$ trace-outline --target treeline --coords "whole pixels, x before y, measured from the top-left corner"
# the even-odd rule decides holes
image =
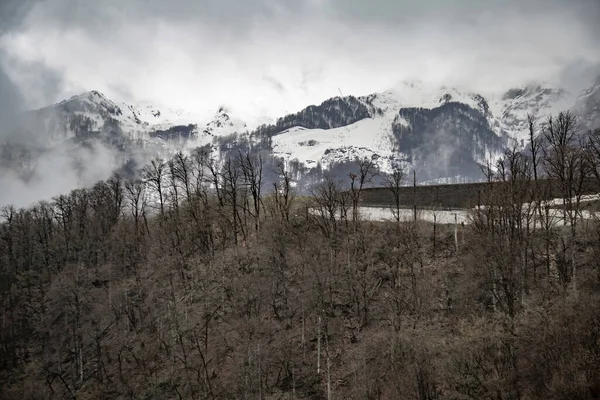
[[[143,169],[140,180],[126,180],[117,175],[88,189],[80,189],[26,209],[4,208],[0,236],[0,397],[8,399],[150,399],[316,399],[596,399],[600,392],[600,222],[585,207],[580,181],[594,179],[600,191],[600,131],[579,140],[573,116],[565,112],[544,126],[538,140],[532,117],[533,145],[529,153],[511,151],[487,174],[489,185],[481,194],[481,203],[468,226],[442,226],[419,221],[418,204],[414,204],[414,220],[402,222],[400,196],[405,180],[402,171],[393,171],[385,180],[395,220],[385,223],[365,222],[360,213],[361,198],[377,171],[372,161],[359,161],[343,182],[327,179],[315,186],[311,199],[296,197],[292,176],[282,163],[271,172],[279,177],[273,185],[265,185],[265,167],[260,156],[241,152],[218,162],[203,150],[169,160],[157,159]],[[536,195],[536,179],[550,179],[566,200],[558,206]]]

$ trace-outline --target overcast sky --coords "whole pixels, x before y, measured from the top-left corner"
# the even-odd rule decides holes
[[[410,0],[101,0],[0,0],[0,109],[39,107],[87,90],[98,89],[110,97],[127,101],[149,101],[156,105],[182,108],[204,115],[224,104],[235,115],[248,121],[264,116],[276,117],[338,94],[338,88],[345,94],[361,95],[386,90],[401,80],[414,79],[464,87],[484,93],[497,92],[533,80],[548,80],[578,89],[600,72],[600,1],[596,0]]]

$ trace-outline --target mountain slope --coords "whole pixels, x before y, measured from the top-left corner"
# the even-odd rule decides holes
[[[588,129],[600,128],[600,74],[588,89],[583,90],[578,97],[575,105],[574,110],[580,116],[580,120],[583,128]]]
[[[41,151],[55,148],[71,143],[91,145],[100,143],[120,153],[125,160],[134,159],[143,164],[149,159],[158,156],[167,158],[174,152],[208,144],[216,137],[228,136],[234,133],[247,131],[245,124],[240,121],[231,119],[224,108],[220,108],[211,121],[204,123],[198,116],[179,110],[160,110],[150,105],[135,106],[109,99],[98,91],[91,91],[70,98],[54,105],[24,113],[15,131],[5,142],[4,146],[25,142],[28,148],[36,147]]]
[[[496,131],[506,135],[515,140],[518,146],[524,147],[529,140],[528,123],[527,115],[531,114],[542,120],[551,114],[555,114],[568,109],[572,107],[574,101],[572,95],[566,90],[559,88],[554,88],[547,83],[541,83],[539,84],[531,84],[521,88],[516,88],[510,89],[500,97],[493,99],[490,103],[490,109],[494,116],[494,127]]]
[[[497,135],[493,132],[485,115],[479,111],[464,103],[448,102],[441,106],[431,109],[419,108],[402,108],[392,127],[399,151],[407,153],[412,167],[417,171],[420,181],[428,181],[451,177],[464,177],[475,179],[481,175],[481,167],[486,161],[495,159],[507,145],[507,140]]]
[[[257,134],[268,133],[270,147],[275,155],[303,166],[307,171],[331,168],[335,165],[366,157],[374,159],[385,172],[395,165],[417,170],[421,180],[434,182],[471,181],[481,179],[481,165],[498,158],[508,146],[526,147],[529,138],[527,115],[532,114],[541,122],[548,116],[573,107],[573,98],[567,90],[552,87],[546,83],[528,85],[510,90],[498,96],[486,96],[443,86],[438,87],[420,82],[403,82],[387,92],[351,99],[360,101],[369,106],[371,112],[361,120],[349,118],[344,123],[325,127],[307,125],[305,121],[309,117],[313,120],[336,119],[338,115],[327,115],[328,109],[320,106],[319,111],[325,115],[315,116],[315,108],[309,108],[280,120],[274,125],[261,128]],[[587,110],[582,111],[582,118],[592,118],[598,104],[596,91],[590,89],[585,97]],[[338,104],[347,98],[333,98]]]
[[[274,126],[260,127],[259,134],[268,133],[273,154],[289,161],[296,161],[309,171],[314,168],[328,169],[337,164],[350,162],[357,158],[367,157],[375,160],[383,171],[388,171],[395,165],[417,170],[420,181],[445,182],[478,180],[481,176],[481,165],[500,156],[505,148],[513,142],[525,146],[523,138],[527,136],[525,121],[528,111],[540,116],[554,111],[565,97],[563,91],[550,89],[542,85],[528,87],[489,101],[480,94],[461,91],[455,88],[437,87],[419,82],[404,82],[383,93],[357,98],[334,98],[336,103],[361,101],[370,112],[361,119],[348,118],[340,123],[340,117],[324,106],[317,109],[322,115],[315,115],[315,108],[309,108],[280,120]],[[306,123],[307,118],[311,121],[335,120],[339,123],[334,126],[316,126]]]

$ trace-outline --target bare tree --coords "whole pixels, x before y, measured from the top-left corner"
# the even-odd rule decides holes
[[[371,183],[373,178],[377,172],[376,170],[377,166],[371,159],[365,158],[358,161],[358,173],[349,173],[350,181],[350,191],[352,198],[352,221],[355,226],[358,221],[358,211],[361,195],[365,185]]]
[[[165,179],[167,163],[162,158],[153,159],[150,164],[143,168],[142,175],[144,181],[152,190],[151,195],[157,195],[159,203],[159,211],[161,216],[164,216],[165,211],[166,197],[165,184],[164,179]]]
[[[599,191],[600,189],[600,128],[598,128],[592,131],[591,131],[587,138],[585,149],[586,149],[587,160],[590,170],[590,175],[595,178],[596,182],[596,186]]]
[[[279,181],[274,182],[274,195],[275,207],[282,221],[289,221],[291,208],[295,198],[295,193],[292,186],[292,176],[289,170],[286,169],[283,161],[278,161],[275,172],[279,178]]]
[[[245,224],[240,215],[240,211],[245,201],[242,185],[242,174],[239,162],[232,158],[228,158],[224,163],[222,169],[222,191],[224,202],[230,209],[229,215],[231,218],[231,223],[233,231],[233,238],[236,245],[238,244],[238,237],[241,232],[244,243],[246,239],[246,233]]]
[[[146,212],[147,208],[147,196],[144,183],[140,180],[135,180],[125,182],[125,195],[129,210],[129,213],[133,221],[133,240],[132,265],[135,266],[141,261],[142,247],[143,241],[145,236],[150,234],[147,216]]]
[[[533,173],[533,177],[536,182],[538,181],[538,168],[540,153],[541,146],[541,142],[538,137],[536,133],[537,127],[536,116],[532,114],[528,114],[527,117],[529,133],[529,149],[532,163]]]
[[[581,197],[584,193],[585,171],[585,162],[584,152],[580,145],[578,134],[579,128],[575,115],[568,111],[560,113],[556,118],[549,116],[544,136],[546,142],[543,150],[545,170],[548,176],[556,182],[562,198],[564,219],[564,224],[570,223],[571,233],[570,240],[565,240],[564,250],[570,249],[571,257],[571,276],[573,291],[577,289],[576,276],[575,244]]]
[[[402,169],[398,166],[393,169],[391,174],[386,175],[385,181],[385,185],[387,189],[391,193],[393,197],[392,206],[391,210],[397,223],[399,223],[401,219],[402,201],[401,193],[404,180],[404,173]]]
[[[240,167],[244,178],[245,185],[250,193],[252,201],[252,209],[248,210],[254,221],[254,229],[259,232],[260,224],[261,211],[264,207],[262,196],[263,162],[262,157],[260,154],[256,158],[249,153],[243,154],[240,151],[238,155]]]
[[[32,217],[35,228],[36,238],[38,245],[41,260],[41,264],[47,272],[47,278],[50,279],[53,268],[53,259],[51,249],[52,244],[51,242],[54,235],[54,217],[53,210],[50,204],[46,202],[41,202],[32,208]]]

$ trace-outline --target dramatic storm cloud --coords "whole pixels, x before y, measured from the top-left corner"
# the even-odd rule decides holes
[[[363,94],[384,90],[405,78],[466,86],[484,92],[498,91],[533,80],[548,80],[577,86],[590,79],[600,61],[599,37],[600,3],[595,0],[474,1],[320,0],[196,0],[165,2],[161,0],[107,0],[100,2],[77,0],[46,0],[13,7],[14,20],[0,38],[1,63],[10,80],[20,89],[29,105],[39,106],[85,90],[97,89],[117,98],[134,101],[147,100],[159,105],[183,108],[209,115],[220,105],[225,105],[240,117],[251,122],[262,116],[275,117],[338,94]]]

